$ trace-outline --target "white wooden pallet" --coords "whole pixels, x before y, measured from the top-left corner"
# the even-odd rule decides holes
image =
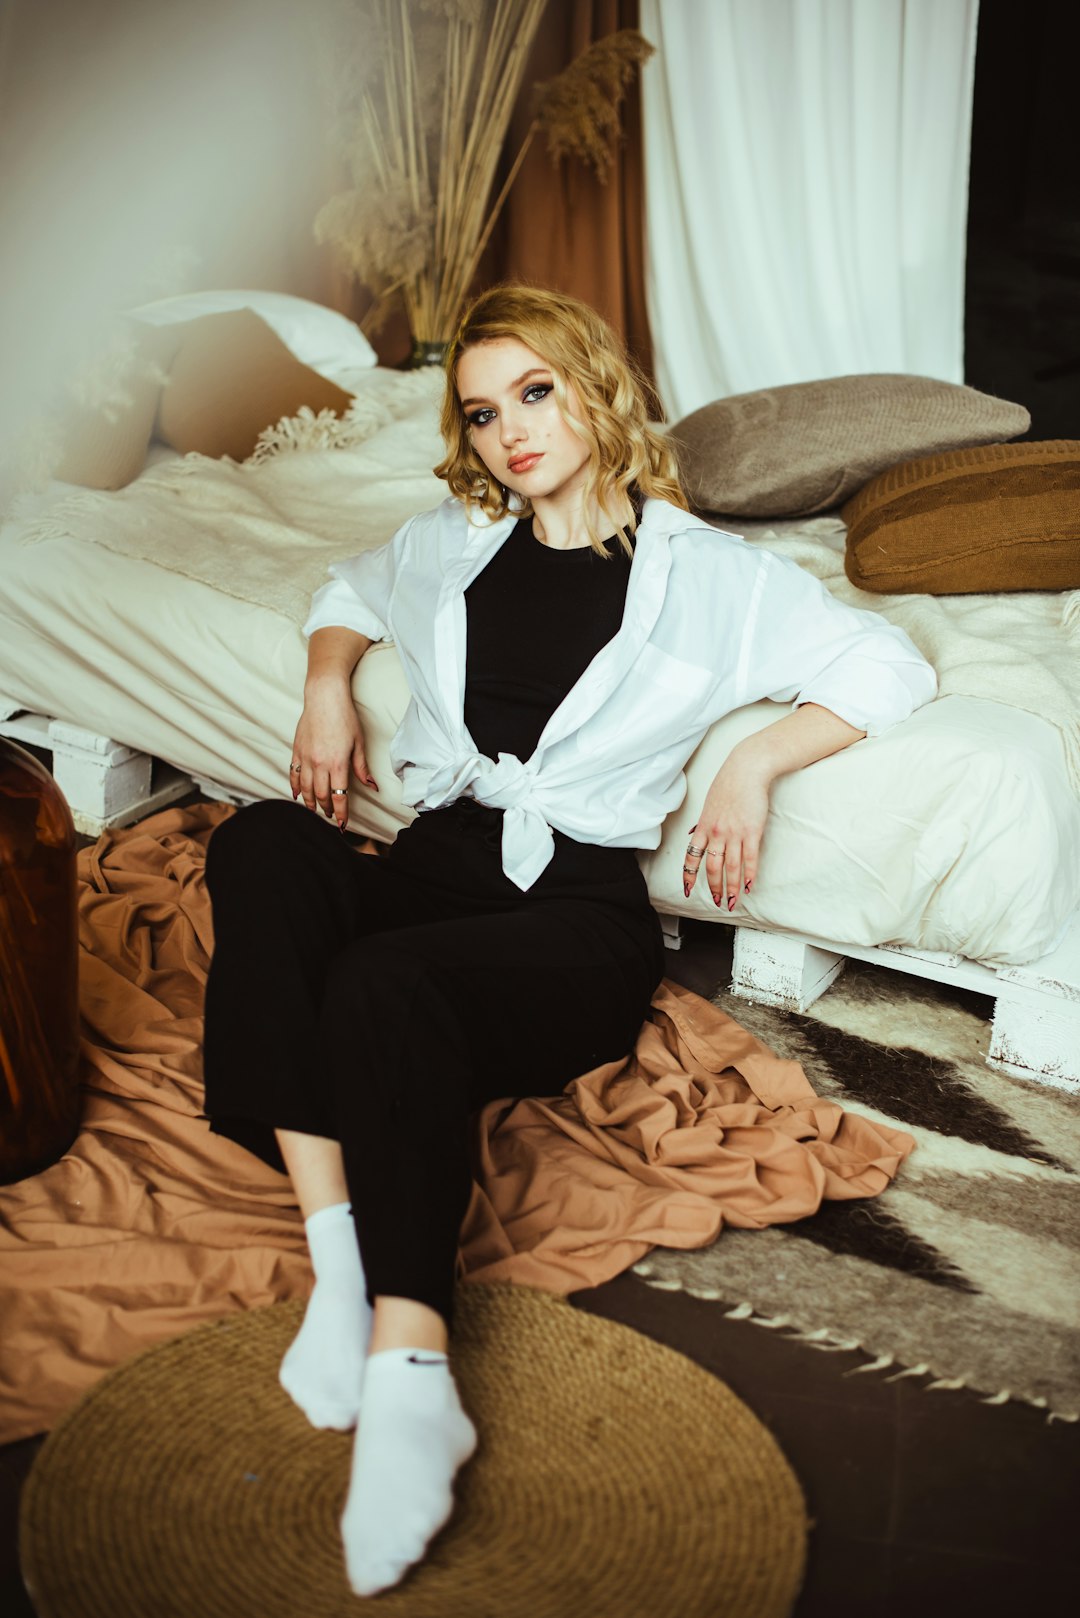
[[[192,790],[192,779],[187,774],[92,730],[17,708],[0,695],[0,735],[51,754],[51,771],[70,808],[77,832],[96,837],[107,829],[125,826],[163,807]]]
[[[805,935],[736,925],[731,989],[746,1000],[802,1011],[829,988],[850,957],[974,990],[995,999],[988,1064],[1008,1074],[1080,1093],[1080,910],[1056,947],[1037,962],[994,969],[956,955],[897,946],[862,947]],[[185,773],[89,729],[20,709],[0,693],[0,734],[50,752],[53,774],[70,805],[77,830],[88,835],[131,824],[198,787],[210,797],[241,804],[251,799],[222,784]],[[674,948],[680,944],[678,916],[661,914],[666,940]],[[732,925],[719,915],[712,924]]]
[[[848,959],[859,959],[890,969],[974,990],[995,999],[987,1064],[1007,1074],[1080,1094],[1080,914],[1078,910],[1055,948],[1038,960],[1019,966],[990,967],[954,954],[890,945],[875,947],[856,946],[806,935],[735,925],[731,991],[750,1001],[802,1012],[832,985]],[[679,917],[662,915],[666,943],[679,947]]]

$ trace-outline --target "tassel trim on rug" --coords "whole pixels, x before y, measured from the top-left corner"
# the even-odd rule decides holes
[[[789,1314],[770,1316],[760,1312],[747,1300],[722,1311],[725,1319],[743,1321],[770,1330],[783,1332],[787,1340],[800,1342],[819,1351],[875,1353],[861,1338],[844,1337],[827,1326],[805,1331],[794,1324]],[[1002,1406],[1009,1402],[1023,1403],[1047,1413],[1047,1422],[1078,1423],[1080,1412],[1070,1412],[1051,1409],[1046,1398],[1003,1389],[991,1395],[978,1398],[986,1406]],[[677,1280],[649,1276],[647,1261],[633,1266],[631,1271],[656,1291],[681,1291],[702,1301],[725,1302],[724,1294],[715,1288],[685,1286]],[[924,1386],[924,1391],[967,1391],[980,1394],[966,1376],[937,1378]],[[884,1352],[867,1363],[844,1372],[845,1376],[883,1372],[897,1365],[895,1356]],[[929,1361],[903,1367],[884,1379],[890,1383],[934,1373]]]

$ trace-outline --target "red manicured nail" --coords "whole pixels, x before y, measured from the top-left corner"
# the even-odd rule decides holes
[[[751,890],[752,879],[745,882],[744,892],[748,894]]]
[[[722,895],[713,895],[715,904],[718,908],[722,906]]]
[[[733,895],[729,897],[727,907],[729,912],[733,910],[737,901],[737,895]]]
[[[691,892],[690,885],[684,882],[684,893],[685,897],[689,898]]]

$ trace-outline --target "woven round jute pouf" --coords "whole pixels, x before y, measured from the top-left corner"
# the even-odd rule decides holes
[[[398,1618],[783,1618],[792,1608],[802,1575],[807,1524],[800,1486],[766,1428],[723,1383],[683,1356],[617,1323],[590,1316],[549,1293],[508,1283],[459,1283],[450,1360],[463,1403],[479,1432],[479,1448],[456,1478],[454,1515],[397,1587],[365,1600],[349,1592],[338,1530],[349,1477],[352,1435],[314,1431],[277,1384],[278,1365],[302,1318],[302,1303],[291,1303],[238,1315],[147,1351],[105,1377],[53,1431],[38,1456],[23,1492],[20,1532],[23,1575],[40,1618],[345,1618],[366,1610]]]

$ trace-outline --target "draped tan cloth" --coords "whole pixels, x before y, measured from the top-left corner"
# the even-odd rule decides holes
[[[288,1180],[224,1136],[212,1135],[201,1112],[201,1006],[212,942],[210,904],[203,880],[205,848],[215,826],[234,811],[221,804],[161,812],[133,829],[106,835],[79,855],[84,1108],[81,1133],[61,1162],[0,1192],[0,1443],[44,1430],[102,1373],[142,1348],[232,1311],[306,1295],[311,1278],[300,1214]],[[654,1247],[698,1248],[714,1241],[725,1223],[753,1228],[805,1218],[826,1198],[856,1198],[880,1193],[914,1145],[910,1136],[854,1116],[816,1097],[798,1064],[781,1060],[703,998],[664,981],[631,1056],[581,1076],[554,1098],[494,1101],[477,1113],[475,1185],[461,1234],[458,1274],[467,1280],[507,1279],[564,1294],[611,1279]]]

